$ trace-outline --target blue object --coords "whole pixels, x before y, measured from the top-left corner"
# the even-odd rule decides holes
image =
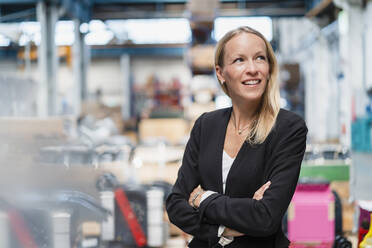
[[[372,117],[364,117],[360,118],[357,118],[352,124],[352,150],[356,151],[367,152],[372,152]]]

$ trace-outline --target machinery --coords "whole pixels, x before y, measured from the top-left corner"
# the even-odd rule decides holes
[[[117,247],[114,245],[122,245],[126,247],[159,247],[164,246],[168,236],[168,231],[167,224],[164,220],[164,198],[172,185],[162,182],[156,182],[150,185],[138,185],[134,184],[120,185],[112,174],[105,174],[98,180],[97,185],[101,192],[100,194],[102,205],[113,213],[106,221],[102,222],[101,229],[101,240],[104,247]]]

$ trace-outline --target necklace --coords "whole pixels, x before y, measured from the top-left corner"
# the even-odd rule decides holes
[[[232,114],[233,122],[233,123],[235,130],[237,130],[239,135],[241,135],[243,131],[247,129],[249,126],[250,128],[250,124],[249,124],[246,126],[242,128],[237,128],[235,124],[235,119],[234,114]]]

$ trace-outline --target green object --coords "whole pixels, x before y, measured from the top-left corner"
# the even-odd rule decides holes
[[[325,179],[329,181],[348,181],[349,179],[349,165],[345,164],[340,164],[342,165],[337,164],[325,165],[320,165],[302,164],[301,170],[300,173],[300,178],[306,177],[309,178],[321,178]]]

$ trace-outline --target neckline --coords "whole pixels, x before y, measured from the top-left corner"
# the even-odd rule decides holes
[[[230,119],[232,114],[233,108],[232,106],[231,106],[228,111],[226,120],[225,121],[224,125],[224,129],[221,136],[223,137],[221,137],[222,141],[221,139],[222,145],[222,151],[226,150],[224,148],[224,146],[227,133],[227,129],[229,122]],[[241,151],[246,142],[247,141],[244,141],[239,149],[239,150],[235,157],[236,159],[239,155],[239,154]]]
[[[232,157],[224,150],[226,149],[223,149],[223,153],[231,160],[235,160],[236,157]]]
[[[220,137],[220,146],[219,155],[220,153],[219,160],[221,162],[217,163],[220,164],[221,171],[220,180],[221,178],[220,182],[222,182],[222,161],[223,157],[224,147],[227,131],[227,127],[232,113],[233,107],[231,106],[228,110],[224,121],[225,121]],[[246,141],[244,141],[234,159],[231,165],[231,167],[226,178],[225,193],[226,194],[227,193],[229,189],[228,184],[229,186],[229,176],[232,172],[236,166],[237,162],[238,163],[241,156],[242,150],[244,150],[245,144],[246,146]],[[223,188],[221,183],[220,186],[220,191],[223,192]]]

